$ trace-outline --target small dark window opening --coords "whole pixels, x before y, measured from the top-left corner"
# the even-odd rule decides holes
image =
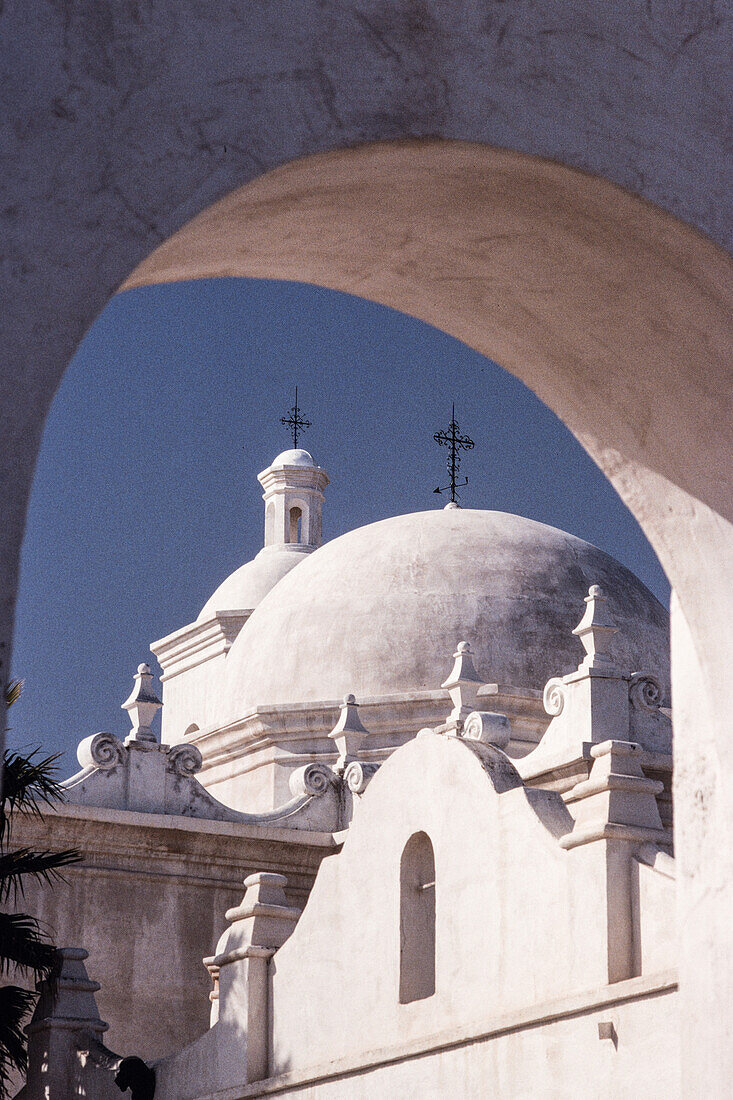
[[[292,507],[289,513],[289,534],[288,543],[300,543],[302,530],[302,513],[301,509],[297,507]]]

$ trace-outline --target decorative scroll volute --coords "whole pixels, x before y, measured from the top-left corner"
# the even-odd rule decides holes
[[[195,746],[182,744],[175,746],[168,750],[167,756],[168,766],[173,773],[185,777],[193,776],[201,770],[203,762],[201,753]]]
[[[314,762],[293,771],[290,777],[289,784],[293,796],[309,795],[317,797],[325,794],[335,777],[333,771],[328,765]]]
[[[564,708],[567,698],[567,688],[561,677],[554,677],[546,682],[543,693],[543,705],[546,712],[550,716],[555,717],[561,714]]]
[[[347,767],[344,773],[344,781],[352,794],[362,795],[365,791],[372,778],[380,766],[378,763],[367,763],[360,761],[353,761]]]
[[[463,734],[464,739],[493,745],[504,750],[510,739],[510,725],[508,717],[502,713],[474,711],[469,714],[464,723]]]
[[[95,767],[105,770],[111,769],[122,763],[128,751],[121,741],[111,733],[99,732],[82,740],[77,747],[77,758],[82,768]]]
[[[662,695],[660,682],[653,674],[645,672],[637,672],[632,675],[629,684],[629,699],[634,708],[645,711],[659,711]]]

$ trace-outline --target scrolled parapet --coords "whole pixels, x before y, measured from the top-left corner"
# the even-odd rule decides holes
[[[318,797],[324,795],[335,780],[335,774],[329,766],[321,763],[312,762],[294,771],[290,776],[289,785],[293,796],[302,796],[306,795]]]
[[[637,672],[632,675],[629,681],[629,699],[633,707],[640,710],[654,712],[660,709],[662,695],[660,682],[653,674],[646,672]]]
[[[77,757],[81,768],[90,768],[95,767],[103,770],[107,770],[115,767],[123,762],[128,751],[122,742],[113,734],[105,732],[99,732],[82,740],[77,747]]]
[[[360,761],[352,761],[345,770],[343,778],[346,785],[352,794],[362,795],[365,791],[372,778],[379,768],[379,763],[367,763]]]
[[[553,717],[559,716],[562,712],[565,706],[567,699],[567,688],[562,678],[558,677],[552,677],[545,685],[543,692],[543,705],[547,714]]]
[[[506,715],[494,712],[473,711],[466,717],[463,728],[463,735],[464,739],[493,745],[503,750],[510,741],[510,722]]]
[[[185,777],[195,776],[201,769],[203,764],[201,752],[194,745],[176,745],[167,752],[168,768],[176,774]]]

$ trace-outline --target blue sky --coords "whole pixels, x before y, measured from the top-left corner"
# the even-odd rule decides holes
[[[570,531],[611,553],[634,571],[666,605],[670,594],[666,578],[642,531],[598,469],[558,419],[512,376],[452,338],[412,318],[350,296],[306,285],[224,278],[129,291],[112,300],[81,344],[50,411],[38,465],[24,546],[13,664],[15,675],[26,679],[24,695],[10,713],[11,747],[39,745],[50,751],[67,751],[61,770],[73,773],[77,741],[101,729],[125,736],[130,724],[120,705],[129,692],[137,663],[152,659],[150,642],[191,621],[223,578],[262,547],[263,512],[257,475],[290,441],[279,420],[290,408],[296,383],[304,413],[313,425],[302,441],[331,477],[324,509],[325,539],[387,516],[443,506],[433,488],[446,484],[445,451],[433,442],[433,432],[448,426],[453,400],[461,429],[475,440],[476,448],[464,456],[461,473],[470,477],[462,498],[464,506],[516,512]]]

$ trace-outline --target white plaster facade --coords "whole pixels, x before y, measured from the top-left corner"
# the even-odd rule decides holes
[[[2,71],[2,224],[7,260],[3,267],[0,490],[0,658],[7,679],[23,526],[44,417],[74,348],[110,295],[163,240],[175,238],[173,250],[133,277],[133,283],[221,274],[300,279],[373,298],[444,328],[520,376],[568,424],[617,488],[656,549],[675,591],[672,622],[677,746],[676,781],[684,1057],[686,1089],[720,1093],[733,1075],[733,803],[726,778],[731,772],[731,588],[733,526],[730,306],[729,106],[727,98],[731,12],[725,2],[688,3],[509,0],[503,4],[346,0],[337,7],[313,0],[271,4],[260,19],[241,6],[162,0],[153,5],[5,0],[0,17],[7,64]]]
[[[604,584],[619,624],[620,660],[628,669],[654,668],[659,679],[659,703],[669,706],[668,616],[637,578],[608,555],[571,535],[518,516],[474,510],[447,509],[396,517],[354,531],[301,558],[297,569],[253,592],[241,579],[269,553],[290,553],[281,544],[269,545],[222,583],[197,620],[151,645],[163,668],[163,735],[166,742],[196,745],[204,758],[200,779],[217,798],[244,811],[266,812],[288,799],[290,772],[313,759],[334,764],[334,748],[329,739],[344,694],[354,692],[370,735],[364,759],[378,763],[423,726],[443,721],[445,658],[461,638],[469,639],[481,677],[481,696],[492,696],[491,709],[507,713],[511,724],[510,755],[522,756],[535,747],[548,723],[541,692],[551,675],[575,668],[578,645],[570,633],[590,583]],[[306,452],[300,452],[299,466],[282,466],[281,457],[258,478],[269,485],[275,468],[290,495],[298,491],[293,475],[325,485],[328,477]],[[668,757],[664,769],[669,793],[672,762]],[[318,529],[320,534],[322,491],[318,493]]]
[[[20,825],[23,839],[81,844],[86,860],[57,894],[46,895],[47,919],[67,943],[88,950],[108,1037],[84,975],[63,988],[82,999],[72,1028],[45,994],[31,1027],[32,1069],[21,1100],[61,1100],[72,1086],[104,1100],[121,1054],[142,1056],[156,1074],[155,1100],[204,1100],[211,1097],[413,1095],[479,1097],[490,1087],[506,1097],[679,1095],[671,756],[666,613],[639,581],[606,554],[550,527],[498,513],[446,509],[376,523],[321,546],[312,543],[257,602],[242,581],[246,564],[218,588],[211,611],[153,646],[165,670],[161,705],[149,666],[140,664],[126,708],[134,729],[124,742],[100,733],[79,744],[80,772],[65,784],[69,800],[55,819]],[[261,475],[267,509],[273,483],[280,491],[282,517],[298,507],[302,538],[319,529],[326,473],[303,451],[298,462],[274,462],[277,478]],[[177,727],[159,743],[151,722],[171,698]],[[306,524],[302,483],[314,485],[317,529]],[[124,935],[109,939],[109,924],[129,897]],[[267,522],[262,555],[280,551]],[[237,874],[245,880],[244,900],[232,887]],[[349,682],[367,694],[336,694]],[[167,1027],[157,1025],[163,996]]]

